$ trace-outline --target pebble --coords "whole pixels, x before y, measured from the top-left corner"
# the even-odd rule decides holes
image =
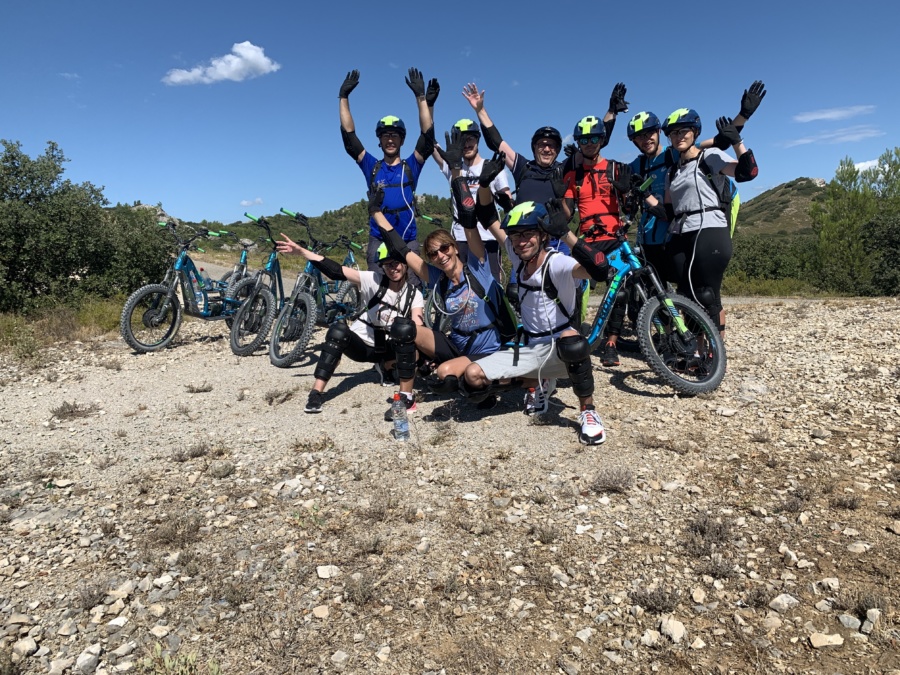
[[[800,604],[799,600],[788,594],[780,594],[769,603],[770,608],[780,613],[784,613]]]
[[[330,612],[328,606],[324,605],[320,605],[311,610],[314,616],[319,619],[324,619],[328,617]]]
[[[581,642],[586,644],[592,636],[594,632],[591,628],[586,628],[577,632],[576,636]]]
[[[889,531],[895,534],[900,535],[900,520],[894,520],[888,528]]]
[[[650,647],[655,646],[658,642],[661,635],[658,631],[650,629],[646,629],[642,636],[640,640],[643,645]]]
[[[341,570],[337,566],[333,565],[323,565],[316,568],[318,578],[323,579],[329,579],[334,578],[341,575]]]
[[[845,614],[838,615],[838,619],[843,626],[852,630],[859,630],[861,626],[861,621],[856,617],[851,615]]]
[[[659,627],[662,634],[668,637],[676,644],[680,643],[686,634],[686,630],[684,624],[673,617],[673,615],[665,615],[660,621]]]
[[[839,634],[827,634],[816,632],[809,636],[810,645],[817,649],[829,646],[841,646],[844,642],[844,638]]]
[[[706,645],[706,644],[699,636],[691,643],[690,648],[696,650],[703,649]]]
[[[20,659],[30,656],[36,652],[38,648],[36,641],[32,637],[28,637],[19,640],[14,643],[12,649],[12,653]]]
[[[343,666],[349,661],[350,657],[347,653],[341,650],[338,650],[332,655],[330,660],[337,666]]]
[[[859,554],[867,552],[871,549],[873,545],[869,543],[861,541],[857,541],[847,546],[847,551],[854,553]]]

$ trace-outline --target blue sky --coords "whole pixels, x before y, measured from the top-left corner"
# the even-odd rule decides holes
[[[743,134],[759,161],[760,178],[741,188],[744,199],[800,175],[830,179],[842,157],[863,163],[900,144],[894,122],[900,109],[896,70],[898,51],[894,34],[900,6],[866,0],[830,7],[814,2],[688,3],[614,3],[537,2],[501,3],[237,3],[232,0],[140,3],[86,0],[79,2],[33,0],[4,7],[1,75],[0,138],[19,142],[32,157],[43,152],[47,141],[56,141],[69,159],[65,177],[102,186],[109,202],[161,202],[170,215],[189,220],[239,221],[244,211],[272,215],[282,206],[314,216],[364,197],[364,176],[344,152],[339,133],[337,91],[348,69],[359,68],[362,81],[349,100],[363,144],[377,154],[376,119],[391,113],[417,128],[415,101],[403,78],[411,65],[440,80],[442,91],[435,110],[438,138],[459,118],[475,116],[460,92],[468,81],[486,90],[486,108],[514,149],[529,154],[528,142],[535,128],[549,123],[568,135],[581,116],[605,113],[611,88],[618,80],[627,83],[630,114],[622,115],[604,156],[629,161],[637,154],[624,132],[631,114],[648,109],[662,116],[679,107],[695,107],[711,134],[716,116],[737,114],[741,93],[756,78],[764,81],[769,94]],[[447,195],[447,183],[430,160],[423,173],[418,192]],[[403,148],[411,153],[414,133]]]

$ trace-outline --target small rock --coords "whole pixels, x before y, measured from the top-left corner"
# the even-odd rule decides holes
[[[895,534],[900,535],[900,520],[895,520],[887,529]]]
[[[61,636],[70,636],[78,633],[78,629],[77,625],[75,621],[71,619],[66,619],[57,631],[57,634]]]
[[[603,654],[609,661],[616,665],[622,665],[624,662],[623,658],[616,653],[612,651],[604,651]]]
[[[654,646],[659,642],[660,634],[657,630],[647,629],[643,634],[640,641],[644,645],[650,647]]]
[[[311,610],[314,616],[319,619],[324,619],[328,617],[330,612],[328,606],[324,605],[320,605]]]
[[[64,659],[57,659],[50,662],[50,669],[47,675],[61,675],[74,664],[74,658],[66,658]]]
[[[704,589],[698,587],[693,590],[692,594],[692,598],[694,602],[698,604],[702,604],[705,602],[707,595]]]
[[[384,646],[380,648],[376,654],[376,658],[377,658],[382,662],[386,662],[389,658],[391,650],[390,646]]]
[[[673,615],[665,615],[660,621],[660,632],[668,637],[676,644],[680,643],[686,634],[686,630],[684,624],[673,617]]]
[[[471,493],[467,493],[463,495],[462,494],[462,499],[468,501],[476,501],[480,498],[477,494]]]
[[[843,626],[852,630],[859,630],[861,626],[861,621],[856,617],[851,615],[845,614],[838,615],[838,619]]]
[[[331,565],[324,565],[316,567],[317,574],[320,579],[329,579],[334,578],[341,575],[341,571],[337,566]]]
[[[165,626],[155,626],[150,629],[150,633],[156,637],[156,638],[161,639],[169,635],[170,629]]]
[[[762,620],[762,626],[768,631],[772,631],[776,630],[782,626],[782,620],[775,614],[771,614]]]
[[[707,645],[699,636],[691,643],[690,648],[696,650],[702,649]]]
[[[832,592],[838,591],[840,587],[840,583],[838,579],[833,577],[828,578],[823,578],[815,584],[822,590],[826,590]]]
[[[815,604],[815,608],[819,611],[825,613],[832,611],[832,607],[831,603],[826,600],[821,600]]]
[[[12,653],[21,660],[35,653],[38,649],[36,641],[31,636],[17,641],[13,644]]]
[[[849,545],[847,548],[848,552],[860,554],[868,551],[872,548],[872,544],[865,542],[861,541],[857,541]]]
[[[843,644],[844,640],[840,634],[825,634],[817,632],[809,636],[810,644],[815,648],[822,648],[828,646],[839,646]]]
[[[882,613],[880,609],[876,608],[872,608],[867,610],[866,617],[867,615],[867,620],[873,624],[877,624],[881,617]]]
[[[75,665],[76,672],[79,672],[85,675],[89,675],[95,671],[99,663],[99,658],[102,648],[99,643],[95,643],[86,649],[76,658]]]
[[[557,662],[557,666],[561,668],[566,675],[579,675],[580,671],[580,665],[568,656],[563,655],[558,658]]]
[[[589,641],[593,634],[593,630],[590,628],[585,628],[578,632],[576,636],[581,642],[586,644]]]
[[[783,613],[799,605],[799,600],[788,594],[781,594],[772,600],[769,604],[770,608],[780,613]]]
[[[338,667],[345,665],[349,661],[350,657],[347,653],[341,650],[337,650],[331,657],[331,661]]]

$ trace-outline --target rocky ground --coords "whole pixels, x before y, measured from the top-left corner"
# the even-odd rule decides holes
[[[900,300],[808,301],[729,307],[728,374],[719,392],[695,398],[675,397],[636,357],[609,371],[595,365],[598,404],[609,430],[605,446],[587,449],[576,442],[576,398],[561,386],[550,415],[534,424],[520,413],[520,394],[507,393],[496,410],[481,416],[457,400],[424,398],[413,420],[411,442],[397,443],[382,418],[387,393],[369,369],[344,362],[320,416],[302,413],[313,364],[278,371],[263,354],[243,359],[232,356],[222,323],[187,322],[171,350],[135,356],[115,337],[43,350],[27,362],[0,354],[0,654],[0,673],[503,673],[675,672],[900,673],[900,445]]]

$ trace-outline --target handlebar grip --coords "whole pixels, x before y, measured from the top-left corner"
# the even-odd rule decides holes
[[[205,250],[199,247],[195,247],[196,251],[203,253],[205,253]]]
[[[259,218],[252,215],[246,212],[245,211],[244,216],[257,223],[259,222]]]
[[[283,213],[291,217],[296,217],[297,213],[288,210],[282,207],[280,210]]]
[[[212,237],[218,237],[221,235],[217,232],[215,232],[209,231],[208,233],[207,231],[207,236]]]
[[[158,223],[157,223],[159,227],[167,227],[168,225],[168,223],[166,222],[158,221]]]
[[[644,191],[645,191],[652,185],[654,176],[650,175],[639,187],[639,190],[643,192]]]
[[[225,236],[231,235],[235,233],[233,233],[229,231],[224,230],[220,230],[218,235]]]
[[[350,244],[353,247],[359,250],[362,250],[363,248],[360,244],[351,241]]]
[[[362,228],[358,230],[353,234],[362,234],[368,231],[364,228]]]

